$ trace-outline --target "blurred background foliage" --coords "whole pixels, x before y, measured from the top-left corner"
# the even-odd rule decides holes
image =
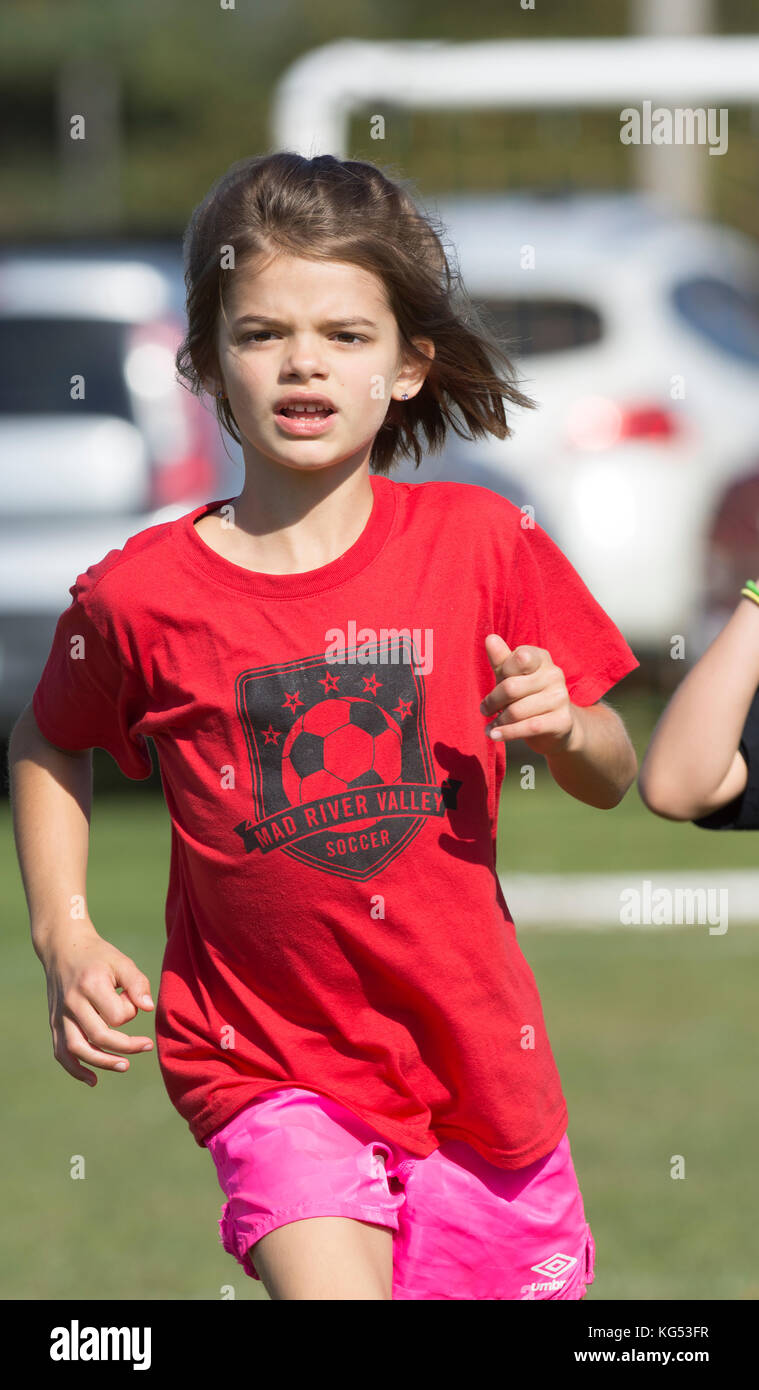
[[[638,12],[634,0],[536,0],[535,10],[494,0],[463,6],[456,0],[422,1],[411,6],[404,0],[323,0],[316,6],[300,0],[235,0],[235,9],[222,8],[221,0],[134,0],[118,7],[88,0],[6,0],[0,68],[0,114],[4,136],[0,237],[12,241],[84,234],[177,236],[212,181],[236,159],[271,149],[270,98],[280,75],[304,52],[339,39],[476,41],[491,38],[604,37],[632,32]],[[396,165],[424,194],[447,190],[488,190],[552,185],[626,188],[635,178],[635,163],[619,140],[619,116],[600,109],[509,112],[385,111],[385,140],[371,139],[368,104],[365,118],[354,116],[350,134],[351,156]],[[707,159],[711,215],[754,234],[759,231],[756,194],[756,136],[759,131],[759,107],[732,106],[729,115],[730,158]],[[712,0],[713,32],[754,33],[758,15],[756,0]],[[71,151],[68,116],[84,104],[89,114],[88,150]],[[71,159],[93,158],[86,198],[71,196]]]

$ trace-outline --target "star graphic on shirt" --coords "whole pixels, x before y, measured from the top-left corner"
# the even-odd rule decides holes
[[[298,691],[291,693],[286,692],[283,707],[287,707],[294,712],[298,705],[303,705],[304,703],[300,698]]]
[[[392,712],[399,714],[401,721],[412,712],[412,706],[411,702],[404,701],[400,696],[398,703],[395,707]]]
[[[265,744],[272,742],[276,745],[279,737],[282,736],[282,732],[274,729],[271,723],[265,731],[264,729],[264,740]]]
[[[378,682],[374,673],[373,673],[371,677],[362,677],[364,684],[364,688],[362,693],[369,693],[376,695],[379,688],[382,683]]]
[[[339,687],[339,681],[340,677],[336,674],[329,674],[324,678],[319,680],[317,683],[322,684],[326,695],[331,691],[337,691]]]

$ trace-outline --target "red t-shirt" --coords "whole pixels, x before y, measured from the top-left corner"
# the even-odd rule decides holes
[[[496,684],[483,639],[498,631],[510,646],[541,645],[563,671],[572,702],[590,706],[640,663],[554,541],[538,526],[523,529],[520,509],[483,486],[437,481],[411,484],[372,474],[373,510],[362,534],[341,557],[315,570],[289,576],[252,572],[219,556],[192,525],[220,499],[142,531],[77,578],[32,702],[40,730],[52,743],[68,749],[105,748],[130,778],[145,779],[152,767],[146,734],[154,740],[172,826],[164,956],[155,1019],[159,1064],[169,1096],[199,1144],[260,1093],[289,1083],[332,1098],[417,1156],[427,1156],[444,1137],[464,1140],[498,1167],[519,1168],[548,1153],[565,1133],[568,1115],[533,973],[521,952],[495,869],[496,818],[506,759],[504,744],[487,739],[479,702]]]

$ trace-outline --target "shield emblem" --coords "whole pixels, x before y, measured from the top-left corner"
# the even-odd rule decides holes
[[[241,671],[236,680],[236,701],[249,753],[252,789],[252,814],[235,827],[247,852],[280,852],[342,877],[364,880],[380,871],[415,838],[428,815],[445,816],[445,789],[435,785],[425,721],[425,686],[411,637],[401,633],[393,642],[376,642],[345,650],[340,660],[327,660],[324,653],[279,665]]]

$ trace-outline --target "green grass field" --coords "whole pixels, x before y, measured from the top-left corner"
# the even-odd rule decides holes
[[[757,1071],[756,1001],[759,934],[753,926],[731,926],[723,936],[710,936],[706,926],[589,931],[544,927],[520,930],[520,944],[535,974],[567,1102],[573,1158],[597,1247],[596,1279],[587,1299],[756,1299],[759,1295],[759,1242],[756,1235]],[[127,1074],[99,1072],[94,1090],[68,1076],[52,1056],[44,973],[30,944],[27,915],[6,803],[0,810],[6,1037],[3,1059],[5,1248],[0,1285],[3,1299],[218,1299],[231,1283],[238,1298],[267,1298],[262,1285],[248,1278],[218,1243],[217,1224],[223,1198],[209,1153],[199,1148],[165,1094],[155,1052],[132,1059]],[[536,792],[520,792],[514,765],[507,776],[500,810],[499,870],[565,872],[759,868],[759,844],[752,834],[713,833],[660,820],[645,810],[634,786],[617,809],[605,813],[582,805],[556,789],[540,759]],[[88,889],[90,911],[97,929],[147,971],[156,998],[165,936],[164,903],[168,871],[169,819],[162,797],[120,777],[106,755],[97,751]],[[685,1180],[669,1177],[675,1155],[685,1158]],[[85,1179],[69,1176],[77,1154],[85,1158]],[[125,1031],[154,1033],[149,1014]]]

